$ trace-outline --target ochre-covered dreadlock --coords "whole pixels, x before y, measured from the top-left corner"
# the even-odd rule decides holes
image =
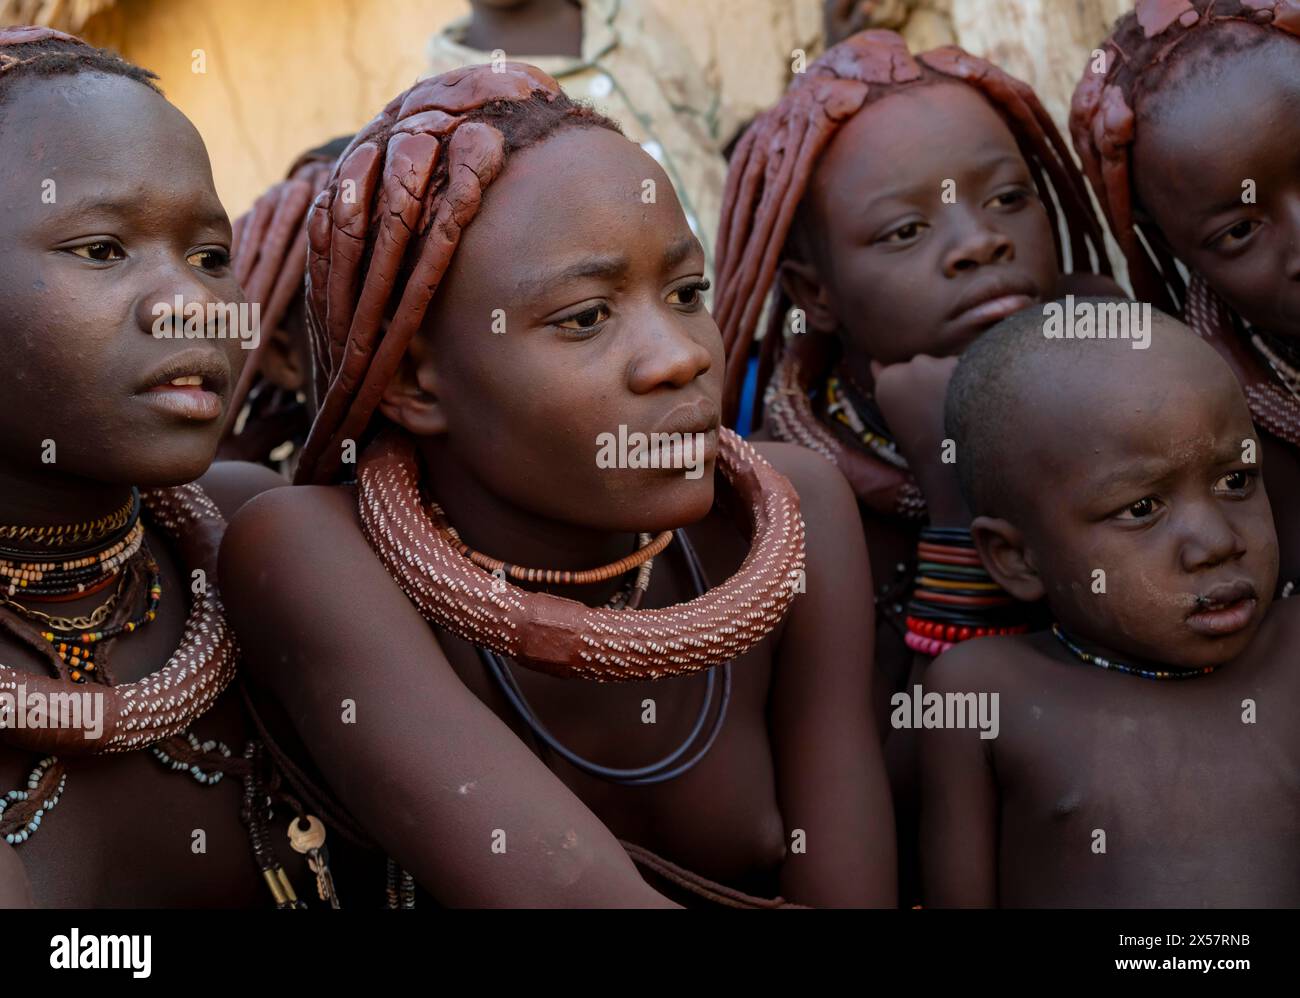
[[[248,301],[260,304],[260,326],[269,333],[280,327],[295,299],[302,301],[307,255],[306,219],[314,198],[325,188],[335,159],[321,148],[303,154],[294,163],[284,180],[275,184],[256,200],[252,208],[233,222],[232,256],[236,277]],[[262,355],[270,339],[264,335],[245,364],[230,403],[227,430],[240,410],[259,370]]]
[[[1100,49],[1105,53],[1105,72],[1095,72],[1091,60],[1073,96],[1069,127],[1080,161],[1126,260],[1136,295],[1178,315],[1185,311],[1188,290],[1174,260],[1135,217],[1136,192],[1131,157],[1136,125],[1135,108],[1143,96],[1155,90],[1179,57],[1209,41],[1233,23],[1257,24],[1261,41],[1274,31],[1300,38],[1300,0],[1137,0],[1135,10],[1120,19]]]
[[[49,77],[87,72],[98,72],[125,77],[140,83],[161,94],[155,82],[156,74],[128,62],[110,51],[96,48],[76,37],[48,28],[33,26],[0,27],[0,103],[4,100],[5,92],[14,80],[24,77]]]
[[[1004,118],[1017,141],[1051,221],[1059,265],[1065,267],[1056,206],[1064,213],[1072,269],[1110,273],[1102,229],[1063,139],[1031,88],[988,62],[951,45],[913,57],[903,38],[894,32],[877,30],[859,33],[832,47],[793,83],[780,102],[755,120],[734,151],[727,179],[717,253],[718,291],[713,309],[728,352],[723,414],[734,425],[749,350],[779,263],[787,253],[791,225],[822,153],[846,121],[868,104],[910,87],[948,80],[964,82],[979,91]],[[778,289],[765,340],[759,374],[759,399],[782,350],[782,325],[790,303]]]
[[[568,127],[598,127],[619,131],[617,124],[568,98],[553,79],[535,68],[517,62],[497,67],[470,66],[421,81],[395,99],[353,139],[312,208],[308,224],[307,309],[319,409],[296,472],[298,483],[329,483],[340,470],[344,441],[353,440],[360,446],[382,394],[418,329],[465,229],[478,212],[486,188],[500,172],[508,155]]]

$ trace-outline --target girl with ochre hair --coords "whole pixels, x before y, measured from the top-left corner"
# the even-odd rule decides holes
[[[704,258],[662,169],[609,121],[570,101],[545,74],[511,63],[501,72],[475,66],[423,81],[396,98],[355,138],[314,207],[309,224],[308,300],[320,410],[302,454],[297,486],[246,506],[223,546],[222,579],[254,670],[279,700],[340,800],[391,858],[393,891],[405,906],[422,890],[452,905],[658,905],[685,898],[735,905],[893,905],[895,894],[892,812],[869,707],[871,620],[854,609],[871,583],[852,493],[826,462],[796,447],[746,444],[720,425],[724,347],[702,300]],[[612,433],[678,433],[701,449],[677,450],[676,467],[610,467],[598,455]]]

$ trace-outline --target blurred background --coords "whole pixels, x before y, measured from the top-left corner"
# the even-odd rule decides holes
[[[469,0],[0,0],[0,24],[43,24],[79,35],[157,73],[166,95],[197,125],[208,146],[219,193],[232,217],[244,211],[268,185],[280,179],[299,152],[360,128],[392,97],[431,70],[431,40],[449,25],[471,15]],[[915,52],[954,41],[1033,84],[1064,133],[1069,96],[1096,44],[1132,0],[605,0],[590,0],[625,40],[651,57],[672,47],[673,66],[664,76],[682,72],[681,59],[691,61],[687,73],[720,103],[710,121],[737,124],[777,99],[789,80],[794,49],[804,50],[809,62],[824,48],[826,36],[877,26],[903,31]],[[475,0],[485,6],[506,7],[521,0]],[[713,139],[723,146],[730,137],[717,127]]]

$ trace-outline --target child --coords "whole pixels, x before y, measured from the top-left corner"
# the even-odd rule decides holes
[[[1291,0],[1183,0],[1142,3],[1120,21],[1083,74],[1074,97],[1070,126],[1077,152],[1126,259],[1136,294],[1180,316],[1224,355],[1238,375],[1263,439],[1281,553],[1281,579],[1290,583],[1300,577],[1300,516],[1295,515],[1300,488],[1300,293],[1300,177],[1294,152],[1300,142],[1300,10]]]
[[[1291,708],[1300,692],[1293,656],[1300,629],[1294,600],[1270,607],[1277,573],[1277,548],[1250,413],[1228,366],[1182,325],[1158,313],[1146,350],[1116,335],[1115,300],[1074,302],[1093,313],[1097,339],[1047,338],[1043,312],[1029,309],[988,332],[963,355],[949,389],[947,415],[979,553],[998,583],[1022,600],[1044,599],[1056,623],[1049,632],[968,642],[942,655],[928,668],[923,696],[956,706],[992,697],[993,735],[964,727],[954,712],[923,732],[922,858],[927,905],[1034,907],[1293,907],[1300,902],[1300,857],[1293,842],[1300,819],[1300,737]]]
[[[609,121],[571,100],[540,70],[514,63],[463,69],[421,82],[389,103],[343,155],[309,222],[308,317],[316,347],[319,411],[297,472],[304,485],[245,507],[223,545],[222,576],[252,666],[284,705],[336,793],[394,860],[395,893],[414,904],[416,883],[445,905],[661,905],[684,888],[727,904],[771,904],[735,892],[819,905],[893,905],[895,896],[891,806],[869,710],[870,621],[851,609],[869,576],[851,495],[825,463],[794,447],[752,449],[719,426],[723,346],[702,301],[704,258],[662,169]],[[691,434],[699,445],[687,470],[607,458],[609,442],[631,431]]]
[[[0,289],[6,357],[0,377],[0,849],[0,900],[46,906],[245,906],[267,903],[265,871],[303,883],[301,862],[260,809],[250,814],[253,850],[239,816],[246,792],[262,789],[264,768],[243,757],[250,732],[233,679],[237,652],[216,586],[216,553],[227,514],[276,478],[264,469],[233,463],[208,472],[242,355],[239,338],[179,337],[185,312],[243,301],[229,263],[230,225],[214,189],[207,153],[195,127],[157,91],[150,73],[63,33],[39,28],[0,29],[0,178],[6,210],[0,214]]]
[[[310,352],[303,313],[303,282],[306,259],[306,218],[314,198],[325,183],[335,160],[351,139],[347,135],[303,153],[292,166],[285,180],[276,184],[258,199],[252,210],[234,222],[233,258],[236,274],[248,300],[259,304],[262,333],[258,347],[252,351],[234,391],[227,431],[218,455],[225,460],[238,459],[261,462],[290,477],[312,418],[307,399]]]
[[[980,332],[1018,308],[1054,295],[1065,280],[1080,284],[1086,275],[1061,276],[1064,254],[1054,204],[1062,207],[1073,269],[1109,271],[1099,226],[1060,136],[1028,87],[959,48],[945,48],[914,58],[893,32],[869,31],[850,38],[828,51],[749,132],[731,162],[720,241],[717,315],[729,353],[725,412],[735,413],[764,302],[774,292],[758,372],[765,435],[803,444],[832,460],[848,478],[860,500],[877,589],[876,714],[883,727],[890,694],[905,686],[912,659],[907,621],[919,526],[962,527],[967,521],[951,465],[942,463],[942,396],[955,356]],[[789,312],[795,335],[782,338]]]

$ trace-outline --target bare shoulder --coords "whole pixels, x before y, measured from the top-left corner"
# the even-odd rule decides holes
[[[859,520],[856,499],[847,481],[838,469],[825,457],[807,448],[792,443],[769,441],[752,441],[755,450],[777,470],[791,481],[800,497],[801,505],[829,512],[834,511],[850,516],[854,520]]]
[[[1030,635],[985,637],[961,642],[939,656],[925,670],[923,684],[926,689],[942,693],[953,692],[1005,691],[1009,685],[1027,672],[1032,660],[1041,658],[1042,654],[1036,646],[1037,639]]]
[[[355,513],[355,501],[347,488],[333,486],[290,486],[265,490],[246,500],[230,519],[221,550],[221,572],[223,584],[227,579],[243,586],[290,571],[296,575],[312,574],[328,568],[362,549],[369,553]]]
[[[263,465],[244,461],[217,461],[197,482],[216,504],[228,521],[251,498],[266,491],[283,487],[289,484],[283,477]]]

